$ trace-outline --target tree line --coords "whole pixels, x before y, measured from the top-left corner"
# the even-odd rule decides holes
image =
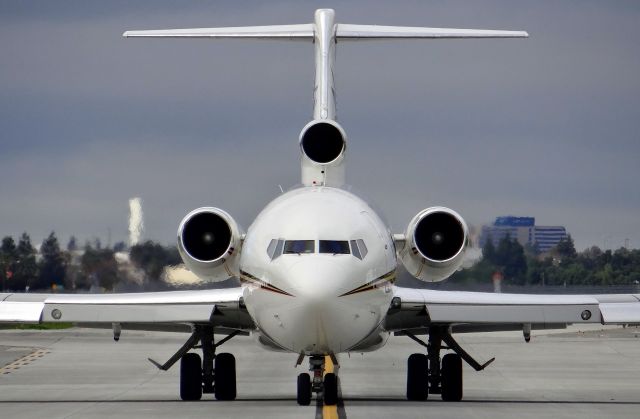
[[[64,250],[61,246],[54,231],[43,241],[38,254],[28,234],[24,233],[19,237],[17,243],[12,236],[3,237],[0,249],[0,277],[3,291],[28,291],[64,289],[68,291],[80,291],[95,288],[111,291],[118,285],[128,282],[134,283],[141,276],[144,283],[160,283],[165,266],[180,264],[180,258],[175,246],[168,247],[149,241],[127,248],[126,243],[120,242],[112,246],[103,247],[99,240],[86,243],[82,249],[78,247],[76,238],[72,236]],[[128,250],[130,263],[118,263],[116,253]]]
[[[483,258],[471,268],[456,272],[452,277],[452,281],[472,283],[491,282],[493,274],[499,271],[505,283],[511,285],[580,285],[595,286],[628,285],[640,283],[640,249],[620,248],[616,250],[601,250],[597,245],[580,252],[576,251],[572,237],[568,236],[549,252],[541,256],[535,248],[525,247],[507,235],[500,240],[495,247],[490,237],[482,248]]]
[[[128,248],[122,241],[106,248],[98,240],[87,242],[81,250],[75,237],[71,237],[66,248],[62,248],[54,231],[42,243],[39,254],[34,247],[28,234],[24,233],[16,241],[10,236],[3,237],[0,249],[0,277],[3,291],[30,291],[59,289],[63,288],[68,291],[79,291],[88,290],[96,287],[108,291],[127,283],[138,283],[141,277],[144,284],[161,284],[164,267],[178,265],[181,261],[175,246],[166,246],[149,241]],[[448,281],[471,284],[490,282],[494,273],[499,272],[507,285],[586,285],[599,286],[640,284],[640,249],[602,250],[595,246],[577,253],[571,236],[561,242],[547,254],[541,256],[534,248],[524,247],[506,235],[495,247],[492,240],[488,239],[482,250],[483,258],[470,268],[456,272]],[[116,253],[127,251],[130,263],[118,263]]]

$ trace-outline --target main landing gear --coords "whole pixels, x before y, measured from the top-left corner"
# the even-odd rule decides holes
[[[461,401],[463,394],[462,359],[477,371],[484,370],[495,358],[481,365],[459,346],[449,332],[448,326],[431,326],[429,330],[429,339],[427,344],[408,331],[402,331],[410,338],[427,348],[427,354],[416,353],[411,355],[408,359],[407,386],[407,399],[417,401],[427,400],[429,394],[440,394],[443,401]],[[440,349],[449,349],[455,351],[440,358]],[[443,341],[448,346],[443,346]]]
[[[182,400],[189,401],[200,400],[203,393],[214,393],[216,400],[234,400],[236,396],[236,381],[235,358],[231,353],[221,353],[216,355],[216,348],[240,333],[239,331],[234,332],[227,336],[218,343],[214,343],[213,326],[204,326],[196,325],[188,341],[163,365],[151,359],[148,360],[162,370],[167,370],[180,359],[180,396]],[[203,357],[196,353],[189,352],[190,349],[202,348]]]
[[[338,401],[338,377],[333,371],[335,366],[333,360],[328,360],[331,364],[331,368],[326,368],[329,372],[325,372],[325,363],[327,357],[323,356],[310,356],[310,370],[313,375],[313,379],[309,373],[302,373],[298,375],[297,384],[297,401],[299,405],[310,405],[312,394],[314,392],[323,394],[323,401],[324,405],[336,405]]]

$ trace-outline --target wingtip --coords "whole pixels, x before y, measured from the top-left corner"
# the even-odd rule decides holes
[[[125,31],[122,35],[122,37],[127,38],[129,37],[129,31]]]

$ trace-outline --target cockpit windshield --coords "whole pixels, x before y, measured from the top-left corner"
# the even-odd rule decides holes
[[[367,253],[367,248],[362,239],[352,240],[317,240],[318,244],[316,247],[316,240],[294,240],[272,239],[267,248],[267,253],[270,259],[273,260],[284,254],[311,254],[315,253],[337,255],[352,255],[357,258],[363,260]]]
[[[284,254],[298,254],[315,253],[315,240],[286,240],[284,244]]]
[[[319,253],[342,254],[351,254],[348,241],[328,240],[319,240]]]

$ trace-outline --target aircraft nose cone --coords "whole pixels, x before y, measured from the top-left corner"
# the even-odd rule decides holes
[[[320,303],[325,302],[330,298],[335,298],[341,294],[345,288],[347,281],[346,272],[338,264],[331,261],[301,261],[291,266],[288,273],[289,281],[295,289],[295,295],[306,300],[308,303]]]

